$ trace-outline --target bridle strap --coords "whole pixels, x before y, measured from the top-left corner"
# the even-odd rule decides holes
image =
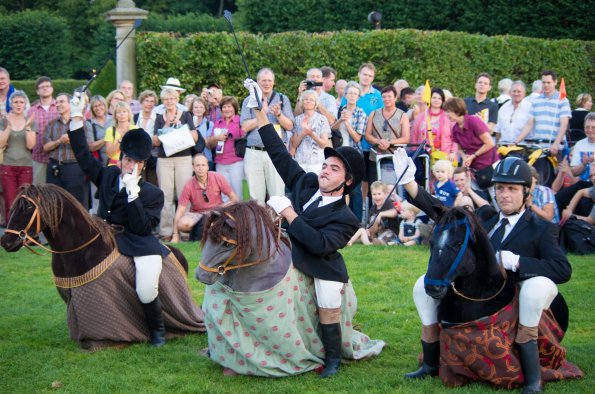
[[[33,238],[40,233],[41,229],[40,209],[36,201],[29,197],[23,195],[20,197],[29,201],[35,208],[35,209],[25,229],[18,231],[6,228],[4,233],[9,233],[17,235],[21,240],[25,248],[36,255],[43,256],[47,255],[47,253],[40,253],[29,246],[28,242],[32,243],[50,253],[55,254],[64,254],[76,252],[86,247],[99,238],[100,234],[99,232],[91,239],[79,247],[65,251],[55,251],[44,246]],[[36,223],[36,230],[33,236],[29,236],[29,231],[34,222]]]
[[[471,237],[471,231],[470,224],[467,218],[440,227],[436,226],[435,232],[441,231],[449,228],[455,226],[459,225],[464,224],[466,228],[464,242],[457,255],[454,261],[444,279],[441,280],[429,278],[427,276],[424,276],[424,284],[427,285],[441,286],[444,287],[450,285],[457,269],[468,246],[469,241]]]

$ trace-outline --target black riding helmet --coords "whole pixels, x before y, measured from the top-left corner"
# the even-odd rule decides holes
[[[139,128],[128,131],[121,140],[120,151],[121,149],[121,158],[123,154],[137,161],[146,161],[151,157],[152,140],[148,133]]]
[[[352,182],[349,186],[345,184],[344,193],[342,194],[347,194],[357,186],[362,181],[364,174],[364,164],[363,157],[355,148],[344,146],[342,146],[335,149],[328,147],[324,149],[324,153],[325,159],[332,156],[338,157],[345,165],[347,174],[351,176]]]
[[[492,178],[492,182],[495,183],[519,184],[530,188],[532,185],[532,176],[530,166],[520,158],[516,157],[507,157],[499,162],[496,167]]]

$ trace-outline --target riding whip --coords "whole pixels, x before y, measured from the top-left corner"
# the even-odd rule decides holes
[[[384,201],[381,206],[384,206],[389,199],[392,194],[396,189],[399,183],[409,168],[409,163],[405,168]],[[412,160],[415,160],[421,153],[424,149],[426,142],[425,138],[419,145],[415,152],[411,157]],[[370,220],[370,224],[365,228],[367,229],[371,228],[380,212],[379,212]]]
[[[239,52],[242,59],[245,70],[249,79],[253,79],[250,74],[249,69],[242,50],[238,40],[231,20],[233,14],[228,10],[224,10],[224,18],[229,22],[231,29],[233,35]],[[257,101],[258,106],[256,108],[257,110],[261,110],[262,106],[261,100],[257,93],[255,94]]]

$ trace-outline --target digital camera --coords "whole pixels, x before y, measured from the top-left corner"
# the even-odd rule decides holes
[[[306,89],[309,90],[310,90],[316,87],[322,86],[323,84],[322,82],[318,82],[310,80],[307,80],[305,81],[306,85]]]

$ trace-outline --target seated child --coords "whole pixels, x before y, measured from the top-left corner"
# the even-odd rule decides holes
[[[391,187],[380,181],[375,181],[370,187],[372,196],[373,206],[370,211],[368,229],[364,227],[360,228],[354,235],[347,245],[350,246],[354,243],[360,241],[365,245],[378,244],[386,244],[390,242],[396,242],[399,226],[398,213],[394,206],[394,201],[391,199],[386,200]]]
[[[421,237],[420,228],[421,220],[416,216],[421,210],[408,202],[402,202],[402,211],[400,215],[403,219],[400,224],[399,237],[399,241],[406,246],[410,246],[420,244],[422,239]]]
[[[454,206],[463,195],[452,179],[453,173],[453,167],[451,162],[447,160],[438,160],[432,168],[432,172],[437,181],[434,183],[435,197],[442,202],[445,206],[450,207]]]

